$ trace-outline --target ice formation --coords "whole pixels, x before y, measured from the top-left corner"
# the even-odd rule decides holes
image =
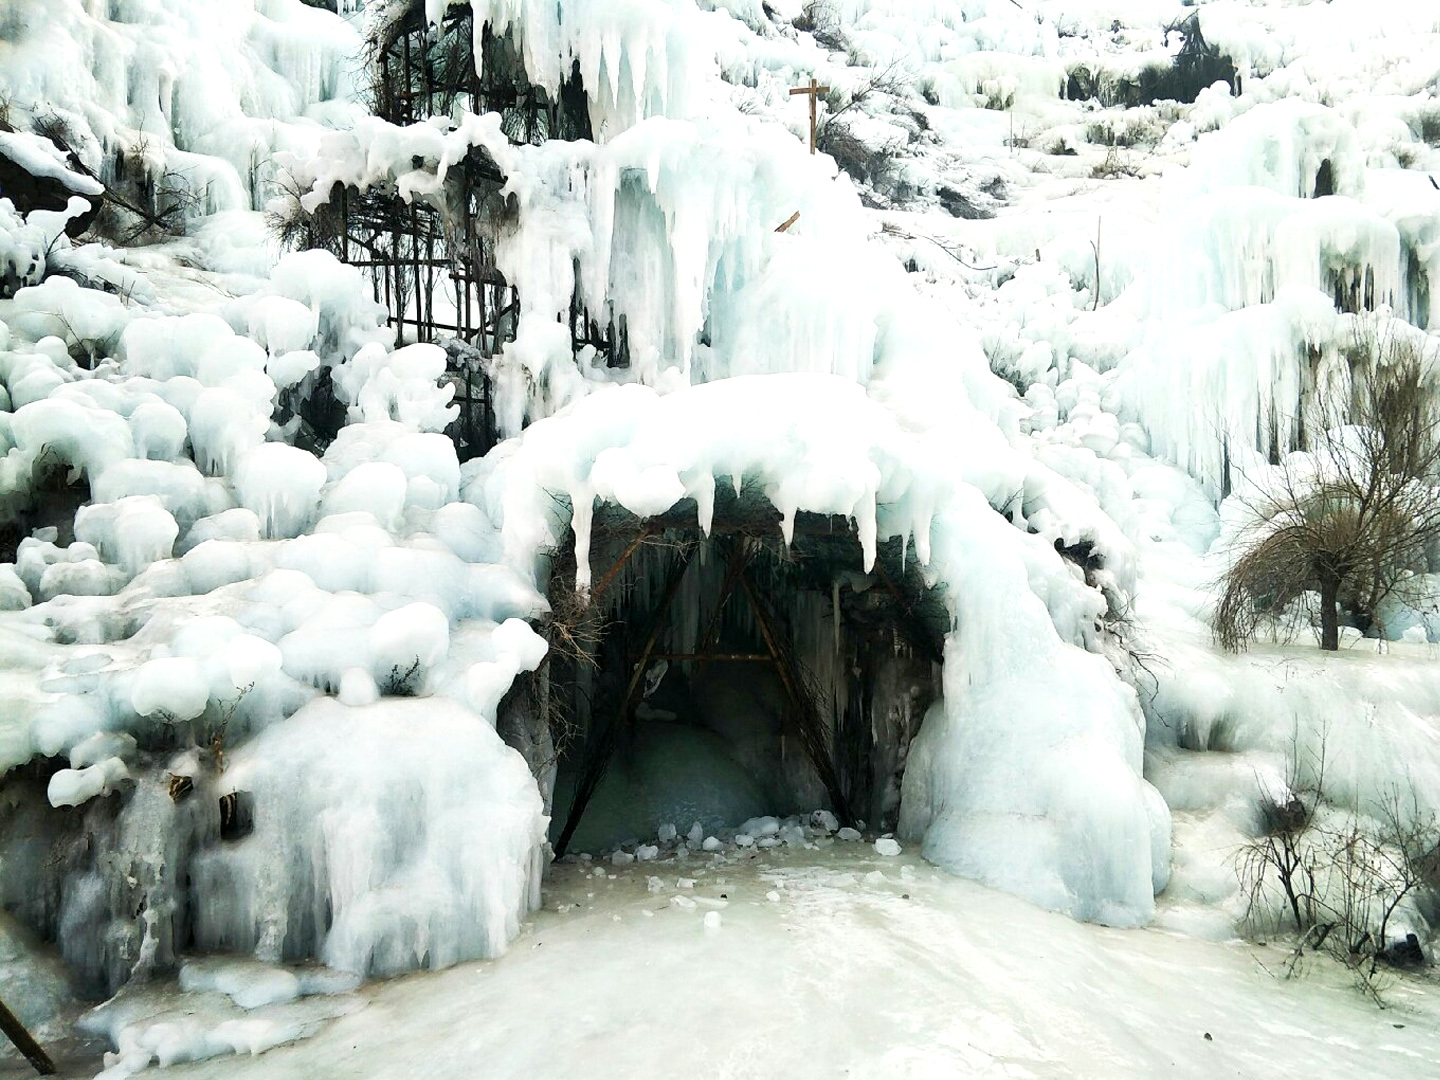
[[[1349,34],[1365,5],[1203,4],[1196,24],[1235,73],[1182,101],[1122,101],[1177,62],[1165,21],[1147,6],[977,0],[842,0],[832,5],[843,50],[791,0],[373,2],[338,16],[293,0],[133,0],[105,5],[22,0],[0,15],[0,86],[12,108],[0,156],[61,188],[61,209],[0,207],[0,518],[15,533],[12,561],[0,566],[0,907],[54,943],[90,994],[176,968],[187,950],[233,950],[272,964],[312,959],[363,977],[498,955],[537,902],[555,777],[548,731],[506,727],[506,704],[548,660],[542,628],[558,552],[573,550],[576,589],[598,588],[596,520],[686,513],[704,536],[726,491],[751,493],[775,512],[786,544],[806,514],[852,523],[861,582],[889,544],[946,615],[940,697],[894,743],[896,836],[871,841],[885,857],[911,845],[938,865],[1080,918],[1133,926],[1156,917],[1211,933],[1233,921],[1234,884],[1212,853],[1251,826],[1257,774],[1273,784],[1295,733],[1331,732],[1335,800],[1357,808],[1384,783],[1440,776],[1430,725],[1440,693],[1422,658],[1440,627],[1432,611],[1395,610],[1388,666],[1315,660],[1308,682],[1277,677],[1275,653],[1217,658],[1203,630],[1223,509],[1240,464],[1284,455],[1304,443],[1291,421],[1309,395],[1343,381],[1354,336],[1373,325],[1433,341],[1440,256],[1435,214],[1434,18],[1383,2],[1397,36]],[[259,214],[316,213],[345,192],[378,190],[450,214],[452,169],[479,159],[503,177],[494,264],[519,295],[512,338],[484,366],[502,444],[464,463],[449,435],[460,409],[446,351],[430,342],[400,343],[368,278],[326,251],[274,252]],[[366,113],[355,77],[365,29],[413,9],[434,22],[461,8],[515,47],[530,85],[557,97],[578,71],[593,139],[513,140],[499,114],[454,113],[400,126]],[[616,859],[801,841],[736,783],[726,822],[657,807],[661,831]],[[306,1024],[169,1035],[124,1015],[108,1025],[124,1068],[283,1042]],[[143,248],[66,234],[104,198],[160,191],[184,212],[185,234]],[[799,612],[799,643],[824,686],[842,687],[838,584],[833,602]],[[280,968],[254,980],[187,966],[190,988],[229,994],[242,1009],[301,996]],[[630,366],[609,367],[571,340],[575,303],[624,317]],[[813,76],[833,87],[829,152],[811,156],[789,88]],[[715,781],[708,750],[687,745],[657,767],[684,760]],[[826,808],[810,829],[859,840]],[[307,408],[324,401],[335,430],[322,440]],[[700,597],[684,596],[688,633],[696,638]],[[1369,717],[1364,732],[1330,722],[1348,712]]]

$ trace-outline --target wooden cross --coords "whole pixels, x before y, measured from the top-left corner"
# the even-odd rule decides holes
[[[810,129],[810,154],[815,154],[817,150],[817,100],[819,95],[828,93],[831,87],[818,85],[816,79],[812,77],[807,87],[791,88],[789,92],[791,96],[804,94],[809,96]]]

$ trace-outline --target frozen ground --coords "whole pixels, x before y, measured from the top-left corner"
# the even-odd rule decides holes
[[[1336,968],[1318,967],[1302,980],[1284,982],[1267,973],[1283,961],[1280,948],[1208,943],[1154,929],[1120,931],[1081,924],[937,871],[909,852],[887,859],[866,845],[841,843],[822,851],[783,851],[604,868],[600,877],[586,864],[555,866],[544,900],[505,958],[370,985],[315,1037],[253,1057],[229,1057],[167,1070],[172,1080],[431,1077],[624,1078],[689,1074],[708,1077],[1002,1077],[1009,1078],[1272,1077],[1430,1077],[1440,1054],[1440,1000],[1429,985],[1399,981],[1387,992],[1391,1008],[1377,1011]]]

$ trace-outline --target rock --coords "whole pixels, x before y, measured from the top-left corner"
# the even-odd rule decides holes
[[[1418,967],[1425,963],[1425,956],[1417,935],[1413,933],[1407,933],[1403,941],[1392,942],[1384,951],[1383,958],[1386,962],[1394,966],[1404,968]]]
[[[811,814],[810,821],[812,827],[828,834],[836,832],[839,828],[839,822],[836,816],[828,810],[818,809]]]

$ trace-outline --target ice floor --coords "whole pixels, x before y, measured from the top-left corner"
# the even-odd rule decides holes
[[[1283,959],[1280,948],[1212,944],[1156,930],[1119,931],[1081,924],[938,872],[911,854],[883,858],[868,845],[839,843],[825,851],[760,853],[614,867],[555,866],[543,905],[505,958],[366,986],[362,1007],[347,1011],[310,1039],[250,1058],[223,1058],[166,1070],[171,1080],[316,1080],[406,1076],[511,1078],[784,1077],[1218,1078],[1223,1077],[1433,1077],[1440,1058],[1440,997],[1432,983],[1396,981],[1380,1011],[1353,989],[1344,971],[1316,962],[1303,978],[1286,982],[1266,973]]]

